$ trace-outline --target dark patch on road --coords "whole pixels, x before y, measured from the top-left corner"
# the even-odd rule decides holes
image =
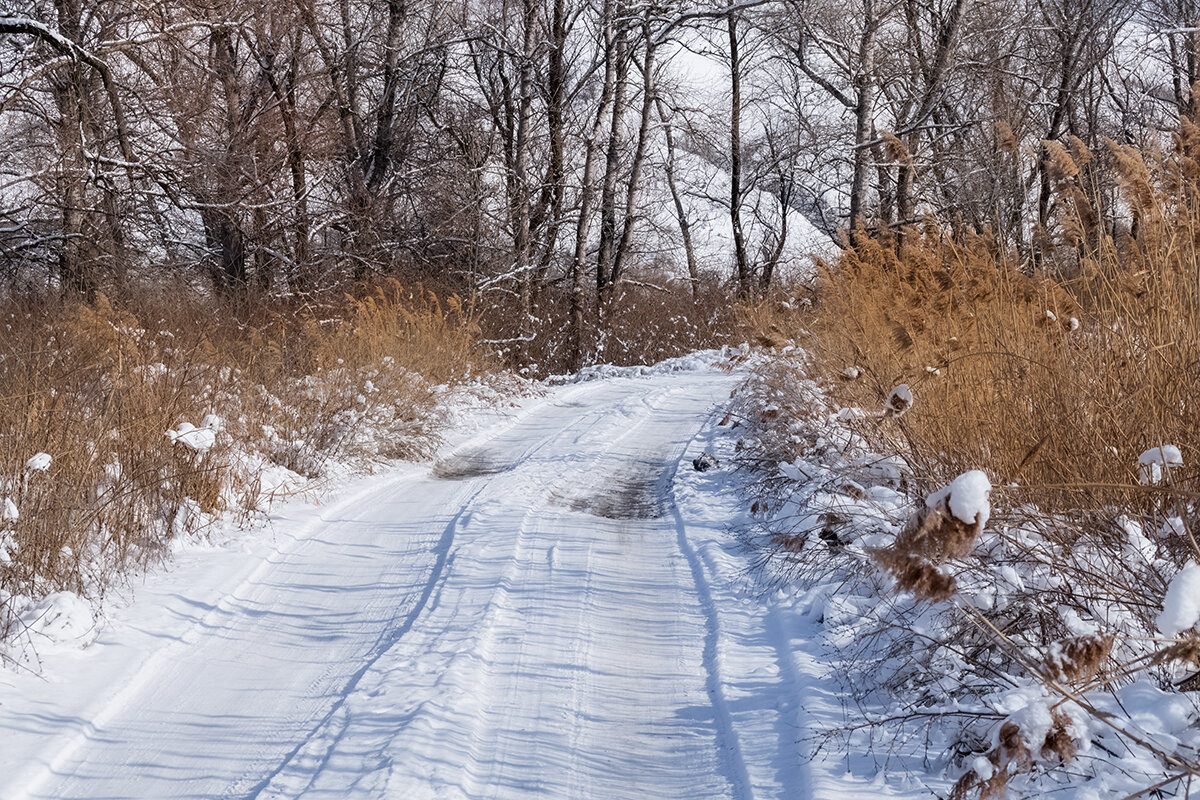
[[[498,454],[484,450],[470,450],[447,456],[434,464],[432,471],[434,477],[446,480],[460,480],[503,473],[512,470],[517,466],[516,462],[502,457]]]
[[[668,481],[668,465],[660,461],[646,459],[625,463],[620,469],[612,471],[587,487],[587,493],[557,498],[561,503],[572,510],[614,520],[659,519],[667,514],[671,502]]]

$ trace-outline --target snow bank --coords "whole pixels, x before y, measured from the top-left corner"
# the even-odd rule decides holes
[[[549,376],[544,380],[547,385],[561,385],[605,379],[642,377],[707,369],[716,362],[729,357],[732,353],[748,353],[748,346],[738,349],[704,350],[665,360],[652,365],[617,366],[610,364],[602,364],[586,367],[574,374]]]
[[[36,600],[24,594],[12,594],[0,588],[0,621],[6,633],[5,638],[0,641],[0,666],[18,665],[32,674],[40,674],[45,663],[44,658],[54,653],[72,651],[87,647],[94,641],[98,633],[97,617],[91,604],[74,592],[58,591]],[[0,538],[0,563],[7,563],[12,557],[9,551],[17,548],[11,534],[2,534]]]

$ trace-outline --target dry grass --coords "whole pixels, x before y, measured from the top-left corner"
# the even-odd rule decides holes
[[[912,411],[892,424],[864,426],[864,434],[882,443],[889,438],[907,452],[919,474],[945,477],[969,468],[984,468],[998,484],[1019,484],[1020,498],[1053,509],[1154,503],[1139,487],[1138,456],[1146,449],[1170,443],[1200,455],[1200,431],[1191,422],[1200,405],[1200,329],[1194,245],[1184,243],[1184,230],[1169,241],[1139,241],[1118,252],[1110,243],[1082,255],[1071,277],[1029,276],[982,236],[956,243],[935,232],[911,237],[899,253],[882,242],[864,245],[824,272],[814,329],[816,362],[842,403],[878,411],[895,385],[910,384],[915,400]],[[1197,473],[1190,464],[1172,474],[1177,483],[1187,485]],[[845,381],[843,373],[853,367],[859,378]]]
[[[651,364],[697,350],[738,343],[735,305],[730,290],[715,280],[702,280],[694,295],[687,281],[657,279],[621,283],[612,311],[604,327],[595,316],[592,298],[588,297],[584,322],[582,360],[576,360],[574,333],[571,326],[570,297],[565,288],[548,286],[537,299],[533,320],[522,320],[513,303],[481,302],[481,323],[486,341],[492,344],[507,365],[531,377],[570,373],[580,366],[602,363],[621,365]]]
[[[38,597],[61,589],[98,597],[124,572],[164,557],[176,537],[194,534],[218,514],[249,513],[262,504],[262,471],[279,464],[309,477],[319,476],[327,459],[364,460],[418,454],[432,445],[438,420],[432,418],[438,384],[453,383],[487,366],[476,354],[477,328],[457,299],[443,301],[417,287],[384,284],[314,306],[256,306],[251,312],[176,288],[111,301],[101,295],[93,305],[47,298],[13,298],[0,306],[0,504],[8,498],[20,515],[0,524],[0,619],[10,596]],[[214,447],[202,453],[172,442],[165,433],[185,421],[198,426],[208,413],[224,420]],[[28,470],[26,461],[41,451],[53,458],[47,471]]]
[[[880,723],[890,740],[920,739],[931,707],[965,708],[1028,678],[1043,689],[1052,724],[1033,731],[991,713],[984,701],[958,714],[956,752],[966,770],[951,796],[1000,797],[1017,781],[1023,791],[1036,791],[1030,772],[1103,770],[1097,750],[1081,765],[1076,749],[1098,742],[1099,754],[1127,748],[1160,765],[1171,780],[1200,778],[1200,769],[1157,743],[1107,697],[1148,671],[1159,687],[1195,690],[1196,631],[1163,637],[1155,625],[1168,582],[1189,558],[1200,560],[1196,537],[1200,436],[1200,224],[1200,129],[1185,123],[1172,152],[1153,157],[1110,144],[1104,153],[1087,153],[1078,142],[1050,148],[1056,192],[1057,239],[1040,232],[1036,251],[1023,260],[984,235],[950,234],[934,221],[895,240],[865,241],[822,269],[811,316],[795,319],[764,309],[749,321],[760,330],[779,329],[805,349],[799,363],[776,362],[760,370],[740,407],[748,429],[743,462],[765,476],[753,506],[762,523],[764,562],[785,575],[839,581],[839,592],[877,600],[874,618],[855,622],[856,638],[842,651],[848,683],[857,700],[918,709]],[[982,469],[992,478],[994,514],[986,535],[951,525],[922,498],[968,469]],[[887,526],[837,510],[853,509],[864,489],[902,492],[918,510],[906,528],[902,516]],[[1110,166],[1121,192],[1124,223],[1101,229],[1089,185],[1091,171],[1101,162]],[[1157,484],[1144,485],[1138,455],[1165,444],[1179,447],[1184,461]],[[904,475],[882,480],[865,458],[901,457]],[[888,412],[889,398],[901,383],[911,387],[914,402],[901,413]],[[782,477],[777,464],[794,460],[814,474],[808,481]],[[854,536],[885,536],[887,548],[854,548]],[[1062,709],[1091,722],[1071,726]],[[1079,619],[1095,627],[1095,633],[1079,636]],[[888,576],[865,569],[873,560]]]

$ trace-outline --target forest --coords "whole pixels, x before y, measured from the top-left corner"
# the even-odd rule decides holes
[[[1166,147],[1179,118],[1193,115],[1192,83],[1198,78],[1196,8],[1183,0],[748,1],[725,5],[534,0],[462,3],[298,0],[231,3],[5,2],[0,14],[0,269],[8,292],[74,292],[87,297],[169,277],[201,293],[245,301],[311,298],[391,276],[467,297],[486,315],[490,339],[512,341],[510,356],[576,366],[605,358],[606,332],[637,300],[695,316],[701,297],[710,312],[723,306],[716,294],[753,298],[812,275],[807,253],[834,253],[859,235],[895,237],[930,219],[953,234],[984,233],[1028,263],[1068,270],[1072,256],[1059,245],[1075,206],[1056,192],[1055,158],[1062,146],[1099,150],[1070,187],[1089,207],[1089,233],[1136,237],[1138,221],[1118,196],[1108,141],[1152,153]]]

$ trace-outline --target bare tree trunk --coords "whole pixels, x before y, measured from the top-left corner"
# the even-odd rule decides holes
[[[759,277],[759,290],[764,296],[769,291],[775,272],[782,257],[786,244],[789,226],[788,215],[790,209],[791,197],[794,188],[789,178],[781,174],[777,177],[780,182],[778,194],[780,219],[780,226],[773,245],[769,250],[764,240],[764,261]]]
[[[912,222],[915,200],[914,186],[915,172],[914,159],[919,149],[921,128],[932,114],[942,95],[942,88],[953,63],[951,58],[957,39],[957,34],[969,0],[954,0],[942,19],[929,22],[934,46],[932,60],[928,56],[922,41],[918,7],[915,0],[906,0],[905,6],[909,35],[914,58],[914,81],[920,80],[925,86],[920,96],[908,104],[901,115],[901,125],[906,129],[899,133],[906,150],[898,169],[896,191],[896,208],[899,224],[904,225]],[[898,246],[903,240],[903,230],[898,236]]]
[[[217,24],[212,31],[212,69],[222,85],[224,108],[224,156],[215,173],[211,196],[207,200],[211,207],[203,215],[210,248],[216,247],[217,259],[213,275],[218,288],[225,289],[244,286],[247,279],[246,237],[238,212],[236,200],[239,196],[240,157],[242,153],[247,111],[237,79],[235,57],[231,35],[227,28]]]
[[[530,193],[527,173],[530,147],[530,131],[533,96],[533,74],[534,40],[537,7],[534,0],[522,0],[523,18],[523,41],[519,74],[519,106],[515,145],[514,167],[516,194],[511,200],[515,207],[513,223],[514,233],[514,271],[519,271],[519,292],[522,320],[521,331],[526,333],[532,314],[532,270],[530,246]]]
[[[353,265],[351,272],[354,281],[366,278],[366,265],[360,254],[363,236],[370,210],[370,204],[363,167],[365,149],[361,137],[362,126],[357,109],[357,63],[348,2],[342,0],[339,6],[342,23],[342,34],[347,46],[347,53],[338,53],[325,38],[312,0],[294,0],[301,19],[313,40],[326,74],[331,95],[328,101],[334,106],[337,115],[346,194],[346,200],[342,210],[348,220],[345,247]]]
[[[638,133],[629,177],[626,188],[625,204],[619,243],[615,251],[611,279],[608,289],[608,296],[601,300],[610,305],[615,299],[615,290],[623,275],[626,260],[631,250],[632,238],[636,225],[637,205],[653,113],[655,96],[654,73],[657,48],[652,36],[649,14],[643,20],[643,37],[645,41],[645,53],[642,64],[642,103]]]
[[[676,154],[673,129],[665,110],[665,105],[661,97],[656,96],[655,100],[660,119],[663,124],[667,154],[665,173],[675,209],[682,243],[684,248],[686,263],[693,300],[697,299],[699,287],[698,269],[691,232],[691,225],[683,203],[676,176]]]
[[[894,187],[895,182],[892,177],[888,158],[880,141],[878,131],[872,128],[871,137],[872,142],[870,150],[875,166],[877,177],[878,207],[878,230],[884,234],[889,234],[895,218],[896,206],[898,199],[898,187]]]
[[[615,0],[604,0],[601,29],[604,40],[604,78],[591,132],[585,143],[585,161],[581,187],[580,205],[575,234],[575,245],[571,268],[571,284],[570,305],[573,364],[577,369],[582,366],[584,350],[585,284],[587,247],[594,199],[596,163],[604,130],[605,115],[613,98],[616,75],[616,39],[614,27]]]
[[[53,84],[53,96],[59,115],[56,135],[61,154],[58,181],[58,203],[61,209],[62,235],[63,240],[58,259],[58,273],[62,288],[91,298],[97,287],[95,244],[88,232],[93,225],[89,218],[93,216],[88,199],[89,171],[86,136],[91,129],[89,101],[90,92],[83,64],[76,62],[62,68],[58,79]],[[65,38],[78,44],[82,35],[82,10],[77,0],[55,0],[59,28]]]
[[[565,47],[568,33],[565,0],[553,0],[551,27],[551,47],[547,61],[547,132],[549,140],[550,160],[546,182],[543,188],[543,202],[547,222],[536,276],[535,293],[545,281],[557,245],[563,214],[565,167],[565,137],[564,106],[567,75]]]
[[[616,191],[619,174],[619,163],[622,146],[621,128],[627,105],[628,46],[626,26],[614,18],[613,23],[615,27],[613,50],[613,59],[615,63],[613,98],[601,196],[599,245],[596,259],[597,317],[602,325],[606,306],[605,301],[612,283],[617,231],[616,218]]]
[[[727,27],[729,47],[731,78],[730,143],[731,156],[730,167],[730,218],[734,242],[735,266],[739,297],[746,298],[751,294],[753,278],[746,250],[745,237],[741,217],[741,209],[743,200],[742,181],[741,109],[741,67],[736,12],[727,13]]]
[[[863,0],[863,29],[858,48],[858,72],[854,79],[856,101],[855,106],[855,139],[849,220],[852,243],[864,226],[864,207],[866,199],[867,177],[871,156],[869,144],[874,131],[875,75],[875,44],[878,21],[875,16],[874,0]]]
[[[299,134],[296,83],[298,67],[298,54],[293,52],[286,78],[286,88],[281,92],[277,83],[273,86],[285,128],[285,138],[288,156],[288,166],[291,179],[295,218],[294,227],[294,268],[289,278],[289,289],[304,291],[311,285],[313,277],[310,261],[310,228],[308,214],[308,196],[306,154]]]

